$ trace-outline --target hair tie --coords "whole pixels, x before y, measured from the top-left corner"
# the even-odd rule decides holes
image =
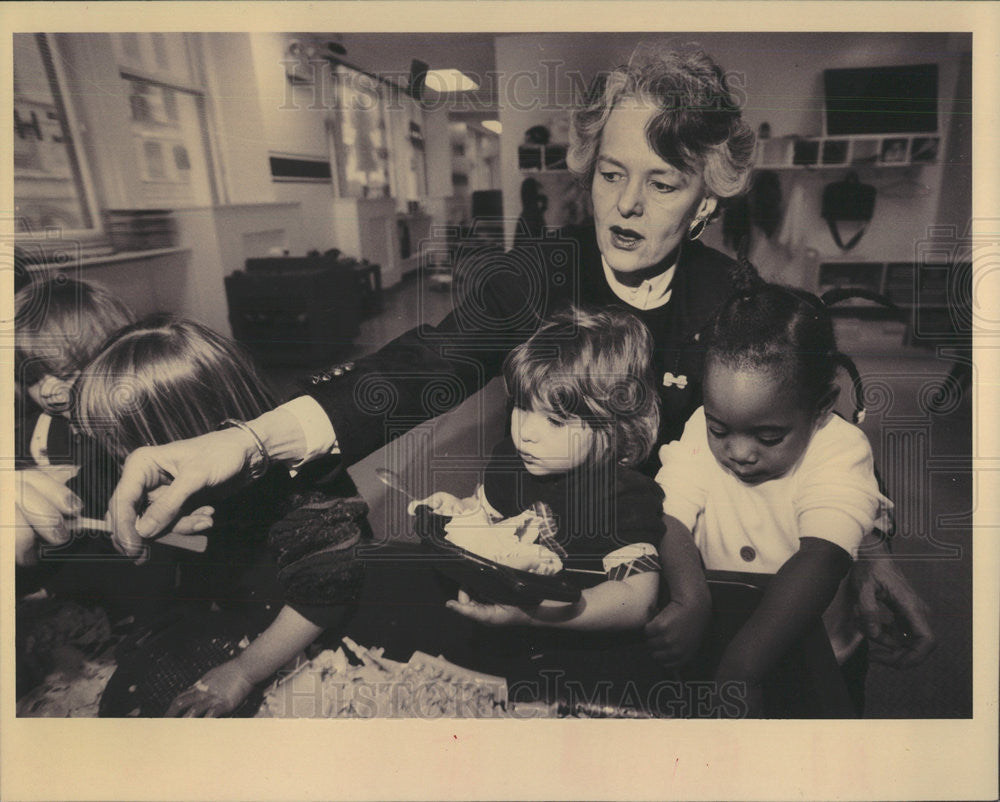
[[[737,269],[730,275],[734,286],[734,294],[740,301],[745,302],[751,300],[753,296],[765,283],[756,268],[750,261],[748,257],[750,240],[748,236],[744,236],[740,242],[737,255]]]
[[[834,361],[847,371],[852,381],[852,386],[854,397],[855,410],[853,416],[854,423],[858,424],[864,421],[866,416],[866,411],[864,403],[864,391],[862,379],[858,370],[852,359],[845,353],[838,351],[833,355]]]

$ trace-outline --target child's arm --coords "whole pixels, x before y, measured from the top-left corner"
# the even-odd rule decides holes
[[[720,681],[738,680],[756,686],[775,668],[792,644],[806,632],[809,626],[815,623],[830,604],[852,563],[850,555],[842,548],[829,541],[812,537],[802,537],[798,552],[788,559],[773,578],[757,607],[726,649],[716,673],[716,679]]]
[[[616,630],[641,627],[648,621],[655,607],[658,588],[658,574],[654,571],[646,571],[618,580],[610,580],[582,591],[581,599],[577,603],[568,604],[547,601],[533,607],[481,603],[473,600],[460,590],[458,601],[447,601],[448,608],[487,625],[525,625],[562,628],[583,631]]]
[[[207,672],[195,685],[178,695],[171,704],[166,715],[191,717],[224,715],[236,709],[257,684],[267,679],[313,641],[323,630],[289,606],[284,606],[271,625],[238,656]]]
[[[711,617],[711,597],[705,577],[700,553],[687,526],[671,515],[664,515],[665,531],[659,550],[663,577],[669,590],[669,602],[646,626],[646,635],[654,658],[667,668],[683,664],[692,658],[700,645],[702,637]]]

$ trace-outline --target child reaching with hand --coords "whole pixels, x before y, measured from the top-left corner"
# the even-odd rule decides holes
[[[447,493],[436,493],[424,502],[441,515],[454,515],[482,509],[491,521],[514,517],[543,504],[556,530],[540,543],[573,566],[605,574],[606,580],[583,591],[578,603],[544,602],[536,607],[481,603],[463,593],[447,607],[465,616],[489,625],[523,625],[597,631],[642,628],[655,610],[659,583],[657,549],[663,534],[662,495],[655,482],[633,468],[649,454],[658,431],[658,398],[650,374],[651,336],[633,315],[613,309],[597,312],[571,308],[548,319],[529,340],[509,353],[503,371],[510,404],[510,435],[497,445],[474,498],[460,500]]]
[[[19,519],[36,505],[54,501],[50,494],[57,493],[67,517],[52,521],[43,536],[28,526],[16,527],[17,596],[33,593],[88,601],[101,597],[100,588],[123,582],[147,588],[170,579],[152,569],[124,571],[113,563],[116,555],[105,537],[99,540],[80,534],[87,519],[102,519],[119,474],[118,464],[95,439],[87,437],[72,421],[76,381],[109,337],[135,319],[130,311],[118,298],[97,284],[60,274],[33,278],[15,293],[15,397],[14,452],[16,468],[23,473],[23,493],[17,498]],[[203,510],[187,519],[189,533],[207,524],[208,518]],[[113,613],[137,612],[135,603]],[[38,483],[39,498],[30,495]],[[121,594],[136,599],[139,593]]]
[[[76,490],[94,489],[102,492],[83,493],[83,512],[90,516],[103,515],[104,506],[117,478],[114,472],[108,473],[106,455],[71,424],[75,382],[80,374],[110,336],[134,319],[129,309],[118,299],[98,285],[61,275],[32,281],[15,294],[15,456],[17,468],[71,466],[62,476],[75,476],[82,470]]]
[[[864,674],[862,656],[850,660],[861,643],[842,584],[862,539],[892,505],[879,491],[870,445],[863,431],[832,412],[840,390],[834,382],[839,365],[847,368],[855,382],[860,417],[861,382],[851,361],[837,350],[831,317],[823,301],[804,291],[764,282],[746,261],[742,260],[735,294],[721,309],[702,337],[706,349],[702,407],[691,416],[679,441],[661,447],[658,481],[665,493],[666,526],[692,533],[707,569],[772,574],[761,601],[723,652],[715,678],[748,683],[751,714],[760,714],[761,684],[821,615],[837,660],[856,686]]]
[[[15,293],[15,459],[18,470],[38,469],[67,487],[69,502],[81,517],[55,523],[42,550],[29,527],[17,527],[17,564],[36,567],[18,573],[19,594],[39,584],[51,595],[100,596],[99,588],[125,581],[150,588],[159,581],[148,568],[141,578],[135,570],[123,572],[110,565],[116,555],[107,540],[72,536],[91,519],[103,519],[112,492],[120,476],[118,463],[95,439],[86,436],[73,421],[77,379],[112,335],[135,320],[131,311],[118,298],[99,285],[60,274],[30,281]],[[211,526],[211,509],[198,509],[174,524],[176,534],[190,534]],[[26,474],[25,484],[33,484],[35,478]],[[18,502],[31,505],[26,493]],[[142,594],[121,594],[136,599]],[[127,612],[137,612],[130,603]]]
[[[184,563],[174,601],[213,601],[222,606],[233,604],[257,619],[249,626],[256,631],[264,630],[236,657],[211,670],[173,701],[167,715],[223,715],[236,709],[254,688],[291,660],[345,612],[360,581],[349,548],[338,552],[340,563],[327,565],[326,578],[309,577],[309,587],[318,594],[314,605],[286,570],[279,571],[267,549],[268,529],[282,514],[292,490],[286,471],[273,470],[232,497],[215,505],[207,552]],[[203,434],[228,424],[234,438],[256,438],[243,422],[272,408],[274,401],[249,358],[233,342],[195,322],[160,315],[125,328],[97,356],[79,380],[79,421],[84,430],[122,461],[133,449]],[[295,567],[309,561],[311,543],[296,543]],[[357,534],[358,527],[339,526],[341,535]],[[275,600],[276,618],[267,601]]]

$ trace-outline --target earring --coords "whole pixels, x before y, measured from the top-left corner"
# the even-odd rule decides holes
[[[688,238],[691,242],[699,239],[707,227],[707,222],[706,218],[699,218],[689,227]]]

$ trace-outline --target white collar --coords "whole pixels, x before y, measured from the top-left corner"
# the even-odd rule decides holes
[[[637,287],[631,287],[620,282],[602,254],[602,262],[606,280],[613,293],[629,305],[642,310],[648,310],[663,306],[671,299],[671,285],[677,266],[676,262],[664,272],[641,282]]]

